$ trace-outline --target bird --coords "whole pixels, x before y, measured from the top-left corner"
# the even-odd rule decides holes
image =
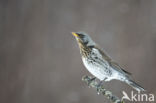
[[[84,32],[72,32],[72,34],[75,38],[77,42],[79,47],[82,60],[84,65],[89,72],[96,78],[100,80],[99,85],[98,83],[99,87],[101,85],[103,81],[106,82],[108,82],[112,80],[118,80],[128,84],[129,85],[137,91],[139,92],[141,91],[145,91],[145,89],[133,80],[131,75],[132,75],[131,73],[125,70],[116,62],[111,58],[95,43],[89,35]]]

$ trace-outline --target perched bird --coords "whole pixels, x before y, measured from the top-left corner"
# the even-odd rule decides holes
[[[123,69],[120,65],[113,61],[110,57],[106,55],[106,53],[101,50],[91,38],[89,35],[83,32],[72,32],[73,35],[76,39],[79,46],[81,57],[82,55],[82,59],[83,63],[90,73],[101,81],[99,84],[101,85],[102,81],[106,81],[105,82],[113,80],[113,79],[118,80],[119,80],[126,83],[135,89],[135,90],[140,91],[145,91],[144,88],[139,85],[133,80],[131,78],[131,73],[128,72]]]

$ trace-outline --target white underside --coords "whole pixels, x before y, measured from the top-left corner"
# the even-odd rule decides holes
[[[101,64],[97,63],[92,64],[94,63],[89,63],[87,59],[88,58],[83,58],[82,56],[82,60],[85,66],[89,72],[97,78],[101,80],[102,82],[102,80],[109,81],[113,79],[121,79],[121,74],[109,66],[109,65],[102,57],[100,53],[96,50],[95,52],[94,50],[95,54],[98,54],[98,58],[102,59],[99,61],[100,63]],[[111,72],[111,76],[109,72],[106,71],[110,71]]]

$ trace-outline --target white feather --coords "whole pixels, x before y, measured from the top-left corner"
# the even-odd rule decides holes
[[[102,55],[100,53],[97,49],[93,48],[92,50],[92,54],[90,55],[91,57],[86,58],[82,57],[82,60],[85,66],[90,73],[102,81],[102,80],[109,81],[113,79],[123,78],[122,74],[121,74],[110,66],[107,61],[103,59]],[[92,59],[96,60],[96,62],[92,61],[92,64],[91,61]]]

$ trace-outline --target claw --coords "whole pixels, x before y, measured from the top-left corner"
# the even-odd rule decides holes
[[[101,80],[97,85],[97,91],[99,96],[100,88],[102,86],[103,82]]]

